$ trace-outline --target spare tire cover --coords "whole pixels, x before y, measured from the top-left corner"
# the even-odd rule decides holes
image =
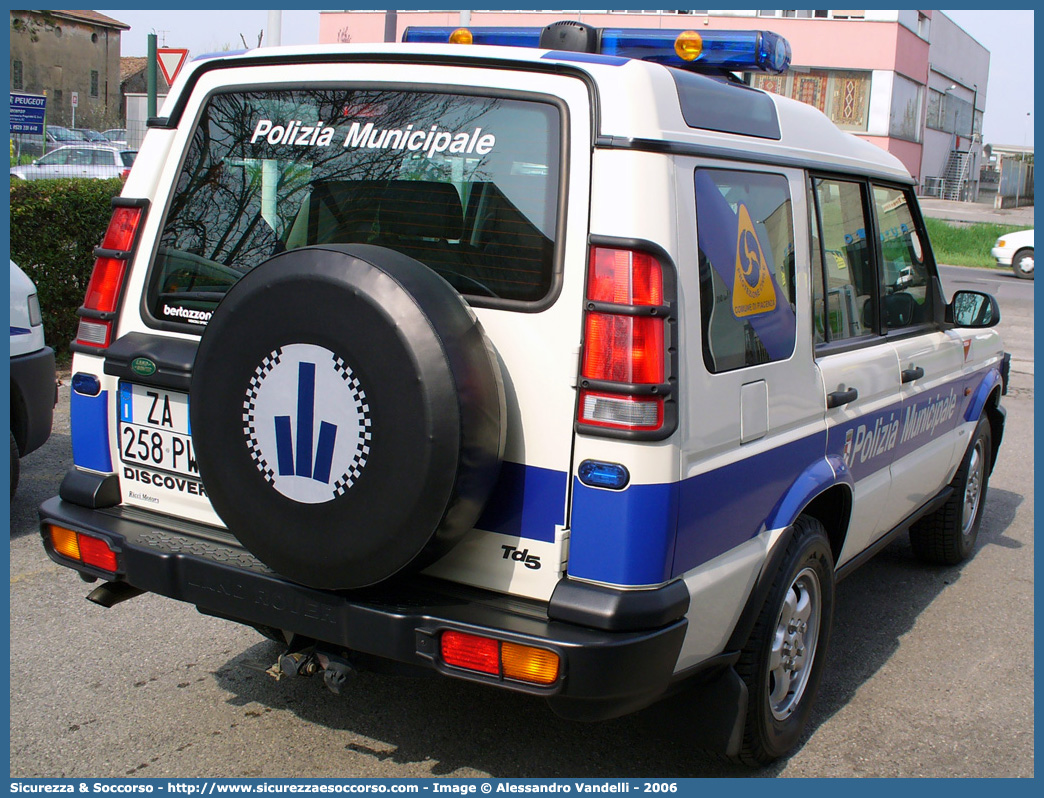
[[[190,421],[199,471],[215,511],[247,549],[279,574],[308,586],[336,589],[364,587],[435,559],[474,525],[495,482],[504,446],[505,404],[499,361],[473,312],[447,282],[419,262],[394,251],[367,245],[329,245],[289,250],[261,264],[236,283],[219,304],[200,339],[191,382]]]

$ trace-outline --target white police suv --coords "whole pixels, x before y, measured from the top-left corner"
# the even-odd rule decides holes
[[[196,61],[182,74],[146,137],[98,252],[75,345],[71,409],[74,466],[41,513],[44,546],[56,562],[105,581],[90,597],[107,606],[147,590],[196,605],[201,612],[252,625],[283,642],[282,673],[319,674],[337,692],[351,671],[381,658],[543,698],[562,716],[597,721],[641,708],[687,682],[707,691],[710,719],[697,725],[706,742],[747,763],[769,762],[799,741],[827,657],[837,580],[905,530],[926,562],[957,563],[972,553],[1003,428],[1007,366],[992,296],[961,290],[946,304],[909,175],[890,154],[840,131],[814,108],[744,86],[732,72],[787,69],[790,46],[774,33],[596,29],[566,21],[541,29],[409,29],[402,44],[268,49]]]
[[[53,411],[57,397],[55,358],[53,349],[46,345],[42,315],[36,286],[20,267],[10,260],[10,299],[9,304],[10,336],[10,468],[11,497],[15,494],[20,475],[20,458],[39,448],[48,440],[52,429]]]

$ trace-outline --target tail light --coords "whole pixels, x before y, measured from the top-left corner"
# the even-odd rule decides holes
[[[120,173],[120,177],[121,181],[126,181],[130,174],[131,169],[129,167],[122,169]]]
[[[71,560],[112,573],[117,572],[118,566],[116,554],[110,548],[107,542],[99,538],[56,525],[49,525],[48,529],[52,546],[55,552]]]
[[[454,667],[536,685],[551,685],[558,679],[560,671],[560,659],[558,654],[547,649],[509,642],[457,631],[446,631],[441,634],[440,648],[442,659],[445,663]]]
[[[670,330],[671,308],[665,296],[665,270],[661,260],[647,251],[595,245],[590,251],[577,421],[579,430],[636,433],[646,437],[666,436],[671,430],[665,407],[672,391],[670,368]]]
[[[133,255],[145,210],[144,201],[116,197],[113,201],[114,210],[100,246],[95,248],[96,259],[83,304],[78,311],[80,320],[76,339],[74,343],[95,349],[108,348],[112,338],[112,331],[129,262]]]

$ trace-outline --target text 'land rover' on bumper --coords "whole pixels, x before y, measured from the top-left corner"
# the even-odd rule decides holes
[[[763,764],[798,743],[822,672],[831,629],[836,580],[906,529],[919,558],[953,564],[972,554],[1003,429],[1007,369],[992,296],[963,290],[946,304],[909,175],[887,152],[838,130],[814,108],[744,86],[732,72],[788,69],[790,45],[771,32],[599,30],[568,21],[543,29],[409,29],[402,44],[268,49],[194,62],[179,79],[146,137],[98,252],[75,346],[71,405],[74,466],[41,511],[43,543],[53,560],[103,582],[91,597],[106,606],[149,590],[258,629],[284,643],[281,672],[322,676],[338,692],[351,669],[386,659],[545,698],[560,715],[597,721],[644,707],[683,683],[702,683],[711,716],[700,733],[735,759]]]

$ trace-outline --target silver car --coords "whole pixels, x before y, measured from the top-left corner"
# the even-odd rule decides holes
[[[112,146],[85,143],[78,145],[71,145],[58,148],[27,165],[10,168],[11,176],[25,180],[64,178],[84,178],[109,179],[124,176],[134,162],[136,151]]]

